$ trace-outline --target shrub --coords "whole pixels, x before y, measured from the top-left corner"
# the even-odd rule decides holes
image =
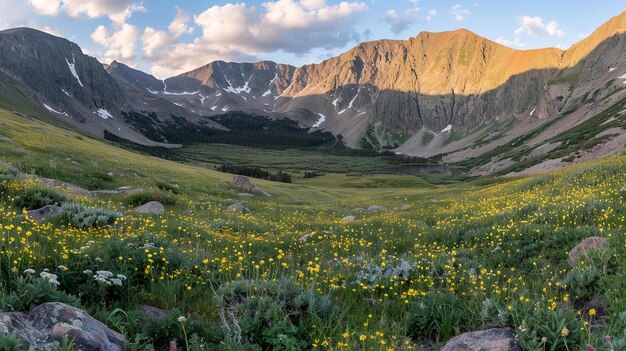
[[[14,195],[14,205],[20,209],[24,208],[27,210],[34,210],[49,205],[60,205],[71,200],[64,194],[54,189],[41,186],[32,186],[16,191]]]
[[[224,284],[219,287],[215,299],[223,328],[227,335],[242,344],[256,344],[265,350],[306,350],[309,342],[309,328],[313,320],[328,320],[334,312],[335,307],[331,300],[327,297],[304,291],[294,280],[285,279],[278,281],[252,280],[240,280]]]
[[[58,290],[58,282],[55,275],[49,274],[42,272],[40,276],[36,277],[30,274],[16,278],[15,287],[11,291],[0,300],[0,308],[4,311],[27,311],[45,302],[60,302],[71,305],[76,307],[80,307],[80,300],[74,296]]]
[[[180,192],[180,186],[177,184],[172,184],[162,181],[157,181],[156,184],[157,188],[164,191],[170,192],[174,194],[179,194]]]
[[[525,350],[540,350],[565,351],[578,350],[583,338],[583,323],[579,320],[575,311],[569,308],[564,308],[555,311],[545,312],[541,312],[534,316],[534,321],[527,326],[525,325],[519,327],[518,340],[521,347]]]
[[[80,228],[87,228],[97,226],[101,226],[114,223],[116,219],[122,217],[122,213],[103,209],[89,208],[77,203],[71,203],[62,206],[62,218],[73,226]]]
[[[578,267],[571,270],[564,279],[564,284],[570,288],[577,298],[584,299],[588,298],[597,293],[600,289],[600,285],[601,273],[598,268],[591,266],[586,266],[584,267]]]
[[[157,201],[165,205],[174,205],[176,202],[176,196],[166,191],[161,190],[157,191],[146,191],[136,192],[131,194],[127,196],[124,203],[128,206],[134,207],[139,206],[151,201]]]
[[[167,345],[170,340],[176,340],[179,345],[184,345],[188,342],[190,337],[194,337],[198,339],[205,340],[209,339],[216,342],[210,335],[209,329],[199,321],[190,319],[185,317],[181,320],[182,313],[178,310],[174,309],[169,311],[165,317],[160,319],[151,321],[146,330],[147,335],[152,337],[155,345]]]
[[[447,292],[431,292],[420,302],[413,305],[409,317],[409,326],[410,336],[416,340],[423,338],[434,340],[447,340],[456,335],[471,328],[472,316],[466,306],[463,305],[459,297],[454,294]]]

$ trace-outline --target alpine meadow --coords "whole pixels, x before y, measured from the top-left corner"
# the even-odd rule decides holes
[[[549,4],[529,0],[526,8],[511,4],[420,1],[293,0],[189,2],[66,0],[0,0],[0,351],[273,351],[451,351],[472,350],[515,351],[626,351],[626,13],[624,4]],[[544,18],[517,14],[544,10]]]

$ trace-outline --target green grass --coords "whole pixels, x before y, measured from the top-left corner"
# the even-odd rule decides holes
[[[623,343],[626,307],[625,204],[626,155],[563,169],[539,177],[452,179],[433,174],[422,177],[388,174],[359,175],[387,163],[381,158],[333,156],[289,150],[258,150],[220,145],[201,145],[178,151],[191,153],[194,165],[152,157],[39,122],[0,111],[1,135],[10,141],[0,142],[0,306],[28,306],[43,301],[60,300],[79,304],[104,323],[126,335],[129,350],[144,350],[145,343],[164,349],[172,338],[194,350],[390,350],[436,349],[459,332],[512,325],[524,349],[580,350],[589,342],[599,349],[606,334]],[[11,180],[12,167],[91,188],[113,189],[123,185],[144,190],[137,194],[82,196],[62,190],[80,213],[101,213],[100,209],[124,213],[114,223],[79,228],[61,220],[38,224],[20,216],[13,195],[41,185],[32,180]],[[330,170],[326,175],[310,179],[295,178],[293,184],[253,180],[274,196],[241,197],[232,186],[232,175],[216,172],[211,166],[233,160],[269,169]],[[567,265],[567,251],[589,235],[607,237],[611,245],[573,268]],[[169,310],[167,319],[143,329],[138,303],[147,303]],[[128,208],[156,197],[167,199],[165,216],[136,215]],[[126,276],[120,285],[103,285],[92,278],[99,269]],[[58,276],[58,288],[37,277],[44,268]],[[227,206],[239,201],[252,210],[250,214],[226,212]],[[354,210],[372,205],[385,206],[384,212],[362,212]],[[341,221],[346,215],[356,215],[356,222]],[[569,329],[568,340],[561,336],[565,325]],[[35,276],[23,272],[28,268],[36,270]],[[407,203],[410,210],[398,209]]]

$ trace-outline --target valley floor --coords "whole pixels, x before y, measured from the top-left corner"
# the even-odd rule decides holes
[[[435,185],[420,177],[397,175],[352,176],[333,173],[313,179],[297,179],[293,185],[253,180],[273,196],[246,196],[232,188],[232,175],[142,155],[36,121],[0,111],[0,310],[28,310],[45,301],[62,301],[78,305],[126,337],[128,350],[167,349],[170,339],[191,350],[432,350],[462,332],[511,326],[523,350],[579,350],[589,344],[600,350],[623,350],[626,345],[626,156],[621,155],[536,176],[513,178],[486,178],[448,185]],[[90,190],[130,187],[138,192],[88,194],[18,176],[25,173],[63,180]],[[587,237],[607,238],[609,244],[568,265],[568,252]],[[63,206],[61,217],[37,223],[22,212],[55,203]],[[143,326],[138,304],[146,304],[170,311],[164,319]],[[132,208],[149,200],[161,201],[167,209],[163,215],[136,214]],[[226,211],[233,203],[241,203],[250,213]]]

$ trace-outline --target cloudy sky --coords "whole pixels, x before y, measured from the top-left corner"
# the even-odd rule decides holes
[[[529,49],[550,46],[566,48],[592,32],[595,28],[626,9],[626,0],[587,1],[543,0],[510,1],[492,0],[243,0],[236,1],[183,0],[0,0],[0,29],[28,26],[62,36],[79,44],[85,52],[107,63],[115,59],[163,78],[199,67],[213,60],[242,61],[270,60],[297,65],[318,62],[347,50],[358,42],[379,39],[406,39],[422,31],[441,31],[465,28],[487,38],[518,49]]]

